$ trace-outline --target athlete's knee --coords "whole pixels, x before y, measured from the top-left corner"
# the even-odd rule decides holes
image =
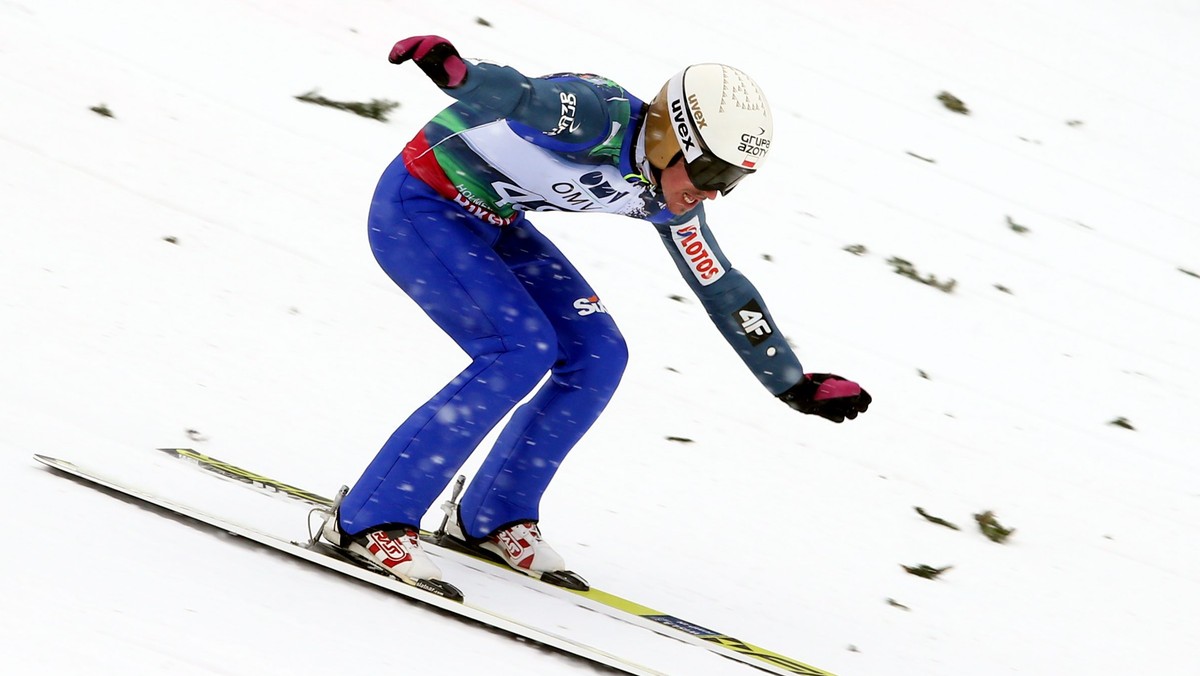
[[[578,386],[593,389],[609,391],[615,390],[625,370],[629,355],[626,342],[618,329],[613,324],[609,329],[590,333],[577,337],[568,344],[563,346],[563,358],[555,365],[554,372],[562,376],[570,376]]]
[[[610,371],[615,372],[618,379],[624,371],[628,362],[629,356],[628,346],[622,334],[614,328],[611,333],[605,336],[603,341],[599,343],[596,351],[597,357],[605,363]]]
[[[502,332],[479,337],[460,344],[467,353],[474,358],[489,356],[503,356],[506,364],[511,368],[540,375],[550,370],[557,359],[557,337],[552,325],[543,317],[527,315],[506,317],[501,328]]]
[[[522,333],[518,336],[505,337],[505,343],[509,353],[518,358],[526,369],[532,373],[544,374],[552,369],[557,359],[557,337],[551,326],[547,323],[543,330]]]

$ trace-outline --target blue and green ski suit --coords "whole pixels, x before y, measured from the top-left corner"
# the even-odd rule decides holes
[[[516,522],[539,520],[539,501],[562,461],[605,408],[621,378],[627,359],[626,342],[596,293],[565,255],[527,220],[528,212],[548,210],[621,214],[653,223],[681,274],[720,331],[767,390],[776,395],[802,380],[801,364],[775,325],[758,291],[724,256],[707,225],[702,205],[678,217],[666,209],[661,191],[650,181],[639,134],[644,104],[612,81],[594,75],[563,74],[530,79],[510,67],[470,63],[464,86],[443,91],[458,100],[428,123],[381,175],[369,213],[369,241],[380,267],[472,358],[470,364],[410,417],[389,438],[345,498],[339,511],[342,530],[352,535],[379,528],[415,526],[489,431],[542,382],[536,393],[514,413],[461,498],[460,513],[466,535],[479,538]]]

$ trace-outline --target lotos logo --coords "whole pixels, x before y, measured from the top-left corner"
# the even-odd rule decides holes
[[[711,245],[707,242],[699,225],[699,218],[696,217],[686,223],[672,228],[672,238],[677,248],[684,258],[688,266],[701,285],[706,286],[720,279],[724,274],[725,270],[713,254]]]
[[[586,316],[598,313],[607,314],[606,308],[595,294],[587,298],[581,298],[574,301],[573,306],[577,311],[578,315],[582,316]]]

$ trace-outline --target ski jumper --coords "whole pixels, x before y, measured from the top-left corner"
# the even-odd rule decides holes
[[[678,269],[719,330],[766,389],[777,396],[804,378],[801,364],[775,325],[758,291],[724,256],[707,225],[702,205],[679,217],[667,210],[661,191],[653,185],[639,132],[644,104],[612,81],[593,75],[562,74],[530,79],[510,67],[469,63],[466,85],[443,91],[458,100],[426,125],[382,174],[369,213],[369,242],[380,266],[471,358],[469,365],[394,431],[341,504],[340,527],[351,536],[375,528],[415,527],[487,433],[549,375],[533,397],[514,412],[461,498],[460,515],[466,536],[478,539],[514,523],[539,520],[539,502],[562,460],[603,411],[620,381],[627,359],[626,341],[591,286],[555,246],[526,219],[527,212],[549,210],[622,214],[653,223]]]

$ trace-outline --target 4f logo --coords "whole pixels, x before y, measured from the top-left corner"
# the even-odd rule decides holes
[[[751,299],[748,303],[734,313],[733,317],[740,325],[747,338],[752,345],[757,346],[769,338],[773,331],[760,305],[756,300]]]

